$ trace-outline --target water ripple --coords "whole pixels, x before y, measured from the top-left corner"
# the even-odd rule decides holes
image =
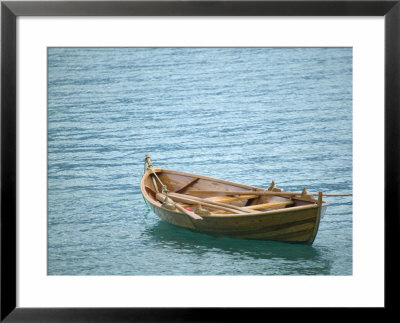
[[[328,200],[331,204],[321,224],[313,247],[272,242],[240,240],[210,237],[174,227],[163,222],[147,210],[140,193],[139,184],[143,169],[144,154],[150,153],[154,164],[159,167],[192,172],[266,188],[272,180],[287,191],[300,190],[305,186],[311,191],[352,192],[352,52],[350,48],[49,48],[48,57],[48,273],[56,275],[352,275],[352,197],[342,197]]]

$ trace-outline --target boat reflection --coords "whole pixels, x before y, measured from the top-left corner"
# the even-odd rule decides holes
[[[194,232],[171,225],[163,221],[159,221],[147,229],[145,233],[158,244],[162,244],[171,249],[171,247],[185,251],[189,251],[197,253],[201,256],[211,251],[234,255],[239,255],[243,257],[251,257],[255,259],[277,259],[290,262],[294,261],[313,262],[315,266],[318,262],[318,274],[324,275],[329,274],[330,268],[330,263],[326,260],[318,249],[312,246],[271,241],[255,240],[237,239],[221,237],[215,237],[200,233]]]

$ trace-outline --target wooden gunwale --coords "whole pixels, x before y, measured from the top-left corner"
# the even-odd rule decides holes
[[[197,178],[215,182],[231,185],[245,189],[249,190],[250,189],[256,191],[262,191],[264,190],[258,188],[238,183],[220,179],[215,178],[202,175],[199,175],[190,173],[171,170],[158,168],[154,168],[155,173],[160,172],[164,172],[179,175],[191,177],[197,177]]]

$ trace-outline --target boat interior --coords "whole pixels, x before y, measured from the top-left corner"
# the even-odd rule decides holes
[[[305,190],[300,194],[287,193],[276,187],[273,181],[268,188],[264,189],[229,182],[210,178],[172,171],[158,169],[154,169],[155,172],[144,179],[144,188],[154,204],[168,208],[173,209],[178,206],[181,211],[190,211],[202,216],[216,215],[264,213],[270,211],[300,206],[317,204],[318,201]]]

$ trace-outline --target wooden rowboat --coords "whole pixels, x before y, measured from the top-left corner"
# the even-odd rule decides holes
[[[322,192],[315,194],[308,194],[305,189],[299,193],[284,192],[276,187],[273,181],[268,189],[264,189],[199,175],[153,167],[149,155],[146,155],[145,164],[145,171],[141,181],[141,193],[153,212],[168,223],[197,232],[218,236],[237,238],[271,240],[306,244],[311,245],[316,237],[320,220],[327,209],[328,203],[322,200]]]

